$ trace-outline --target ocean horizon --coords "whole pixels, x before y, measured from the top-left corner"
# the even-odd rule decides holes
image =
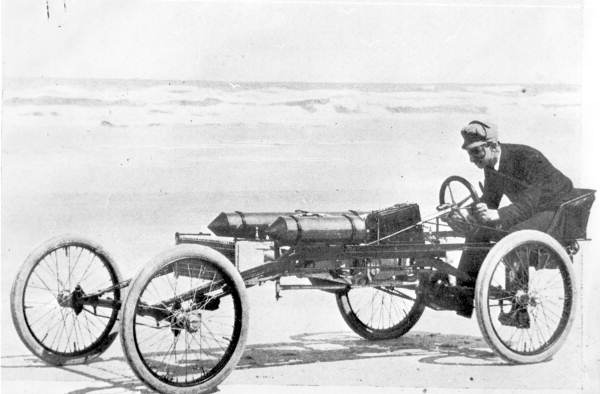
[[[3,80],[4,88],[10,88],[30,86],[38,84],[69,84],[87,86],[95,86],[99,85],[127,87],[129,86],[148,87],[167,84],[174,86],[191,86],[209,88],[217,88],[227,90],[238,90],[261,89],[274,87],[301,90],[306,90],[326,88],[331,89],[341,89],[348,88],[363,91],[386,92],[423,91],[468,90],[472,88],[492,87],[493,86],[506,88],[508,90],[534,88],[538,90],[552,90],[571,91],[580,89],[582,85],[563,83],[508,82],[500,83],[473,83],[451,82],[350,82],[300,81],[265,81],[215,80],[164,78],[151,79],[139,78],[75,78],[53,77],[5,77]]]

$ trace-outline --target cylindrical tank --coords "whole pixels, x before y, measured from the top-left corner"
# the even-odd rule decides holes
[[[275,240],[284,245],[294,245],[299,243],[316,242],[326,242],[350,244],[364,242],[367,238],[367,232],[365,224],[365,219],[366,215],[355,211],[348,211],[343,213],[301,214],[283,215],[279,217],[267,228],[265,232],[270,238]]]
[[[266,239],[266,229],[278,218],[299,215],[315,215],[315,214],[300,210],[293,212],[242,212],[238,211],[232,212],[222,212],[207,226],[217,236],[253,239]],[[350,211],[342,212],[331,212],[319,214],[320,215],[342,215],[350,213],[357,215],[363,214],[362,212]]]
[[[291,212],[263,212],[257,213],[253,212],[247,213],[237,211],[233,212],[222,212],[207,226],[215,235],[220,236],[243,238],[254,238],[265,239],[265,229],[279,217],[285,215],[291,215],[295,213]]]

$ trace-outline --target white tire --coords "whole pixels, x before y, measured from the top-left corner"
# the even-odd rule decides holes
[[[566,339],[573,324],[578,298],[574,272],[570,258],[560,243],[546,233],[534,230],[522,230],[507,235],[492,247],[482,265],[477,278],[475,293],[475,305],[477,320],[485,340],[503,359],[515,363],[535,363],[549,359],[558,351]]]
[[[247,337],[249,311],[245,285],[239,273],[228,259],[218,252],[206,246],[183,244],[174,247],[157,256],[144,266],[131,284],[123,309],[123,320],[121,328],[122,345],[126,358],[135,374],[146,384],[153,389],[163,393],[203,393],[213,390],[232,372],[242,355]],[[202,287],[208,291],[197,291]]]
[[[78,236],[64,235],[48,240],[34,250],[26,259],[14,280],[11,292],[11,314],[16,331],[23,342],[30,351],[45,362],[55,365],[77,364],[86,362],[102,354],[112,343],[118,334],[118,320],[121,291],[118,287],[99,296],[103,301],[115,303],[112,309],[99,307],[95,311],[91,305],[79,305],[74,307],[67,302],[60,303],[58,299],[71,297],[79,285],[80,294],[90,294],[119,284],[122,280],[121,274],[109,254],[93,241]]]

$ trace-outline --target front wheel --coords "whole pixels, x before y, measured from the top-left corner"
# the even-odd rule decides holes
[[[405,334],[417,323],[425,308],[424,300],[420,294],[413,290],[406,290],[401,288],[387,287],[376,288],[372,287],[364,287],[362,288],[353,288],[341,293],[336,293],[336,299],[339,310],[344,320],[353,331],[362,337],[369,340],[381,340],[398,338]]]
[[[76,364],[86,362],[98,356],[110,346],[118,334],[118,318],[121,296],[120,285],[122,279],[117,267],[108,253],[93,241],[76,236],[60,236],[49,240],[33,251],[27,258],[20,269],[14,281],[11,292],[11,311],[13,323],[20,338],[30,351],[45,362],[56,365]]]
[[[534,363],[546,360],[556,353],[564,342],[573,323],[577,301],[577,291],[574,281],[574,271],[569,257],[562,246],[553,238],[547,234],[534,230],[523,230],[509,234],[498,242],[490,251],[484,261],[477,277],[475,303],[477,319],[483,335],[489,345],[505,360],[515,363]]]
[[[198,245],[179,245],[156,257],[143,268],[132,283],[123,308],[123,319],[121,332],[123,350],[133,371],[148,386],[161,393],[201,393],[213,390],[229,375],[241,357],[246,342],[249,312],[245,286],[241,277],[230,261],[220,253],[207,247]]]

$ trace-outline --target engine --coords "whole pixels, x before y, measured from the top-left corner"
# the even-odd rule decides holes
[[[382,210],[374,211],[367,216],[365,225],[367,230],[368,235],[367,242],[372,242],[385,237],[396,233],[404,229],[408,229],[392,237],[382,240],[381,243],[400,242],[423,242],[423,234],[421,226],[410,227],[420,222],[421,218],[418,204],[410,203],[402,203]]]

